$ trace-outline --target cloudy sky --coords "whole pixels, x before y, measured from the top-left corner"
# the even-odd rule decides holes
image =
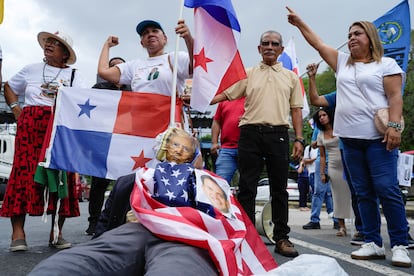
[[[78,60],[75,65],[82,73],[88,85],[92,86],[95,82],[98,57],[103,43],[109,35],[117,35],[121,44],[111,50],[110,56],[121,56],[128,60],[147,56],[142,48],[135,28],[138,22],[145,19],[154,19],[161,23],[169,38],[168,51],[174,50],[176,42],[174,30],[180,11],[180,0],[118,0],[4,0],[5,4],[4,20],[0,27],[0,44],[3,50],[3,80],[7,80],[26,64],[40,62],[43,57],[43,53],[37,41],[37,34],[41,31],[53,32],[59,30],[68,34],[72,37]],[[346,41],[349,24],[356,20],[366,20],[373,21],[402,1],[400,0],[289,0],[232,0],[241,26],[241,36],[239,47],[246,68],[255,65],[260,59],[257,49],[258,40],[261,33],[270,29],[277,30],[283,35],[285,43],[292,37],[295,42],[301,73],[308,63],[320,61],[319,56],[303,39],[297,29],[288,23],[286,5],[293,9],[329,44],[336,47]],[[184,8],[183,16],[192,31],[193,28],[193,9]],[[413,17],[414,0],[409,0],[413,29]],[[180,50],[185,48],[184,41],[180,41]],[[323,64],[322,69],[327,67]]]

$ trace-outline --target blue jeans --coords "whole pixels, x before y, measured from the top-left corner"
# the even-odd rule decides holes
[[[405,209],[398,182],[397,175],[397,168],[398,150],[386,151],[386,144],[381,142],[381,139],[371,140],[345,138],[343,139],[345,161],[348,167],[353,187],[357,196],[359,210],[363,224],[363,233],[365,237],[365,242],[373,242],[379,246],[382,246],[382,240],[380,232],[381,220],[378,199],[382,206],[382,210],[386,219],[388,232],[390,238],[391,248],[396,245],[407,245],[407,223]]]
[[[315,173],[310,173],[309,176],[309,183],[311,191],[310,192],[312,193],[311,197],[313,194],[314,190],[315,190],[314,186],[315,178]]]
[[[230,186],[233,177],[238,167],[238,149],[236,148],[221,148],[219,152],[218,157],[215,164],[216,168],[216,174],[221,177],[225,179],[229,184]]]
[[[320,176],[320,162],[318,158],[315,162],[316,166],[314,177],[314,187],[312,199],[311,210],[311,222],[320,222],[320,214],[323,202],[325,201],[326,209],[328,214],[333,212],[333,201],[332,196],[331,187],[330,183],[322,183]]]

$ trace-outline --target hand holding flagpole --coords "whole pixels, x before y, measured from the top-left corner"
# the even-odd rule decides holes
[[[179,42],[180,36],[178,33],[176,36],[176,42],[174,55],[173,74],[173,80],[171,90],[171,98],[170,119],[170,127],[174,127],[175,125],[175,109],[176,103],[177,89],[176,91],[177,83],[177,76],[178,60]],[[179,20],[182,19],[183,10],[184,6],[184,0],[180,0]]]
[[[337,47],[336,46],[336,50],[338,50],[345,46],[348,42],[348,40],[346,41]],[[308,70],[307,70],[299,76],[299,78],[303,78],[307,73],[308,72],[310,71]],[[321,59],[315,64],[319,65],[325,60]]]

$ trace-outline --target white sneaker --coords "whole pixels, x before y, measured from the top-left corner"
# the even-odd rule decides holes
[[[334,214],[335,213],[331,212],[329,213],[328,214],[328,218],[332,219],[334,215]]]
[[[351,253],[351,258],[353,259],[362,260],[381,259],[385,259],[385,250],[384,246],[380,247],[375,244],[374,242],[369,242],[371,243],[366,243],[362,245],[361,244],[361,248]]]
[[[408,249],[407,251],[406,246],[400,245],[398,246],[394,246],[392,249],[393,254],[392,259],[392,265],[400,267],[411,267],[411,258],[410,260]]]

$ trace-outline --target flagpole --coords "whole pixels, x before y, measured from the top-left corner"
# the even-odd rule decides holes
[[[178,92],[176,86],[177,88],[177,76],[178,60],[179,42],[180,36],[178,33],[176,36],[176,42],[174,55],[173,74],[173,80],[171,90],[171,98],[170,119],[170,127],[174,127],[175,125],[175,117],[176,97]],[[180,3],[179,20],[182,19],[184,4],[184,0],[181,0]]]
[[[339,50],[340,49],[348,43],[348,40],[346,41],[339,46],[335,48],[337,49],[335,50]],[[308,72],[310,71],[308,70],[306,71],[299,76],[299,78],[303,78],[307,73]],[[317,62],[317,66],[318,65],[324,61],[325,60],[321,59]]]

